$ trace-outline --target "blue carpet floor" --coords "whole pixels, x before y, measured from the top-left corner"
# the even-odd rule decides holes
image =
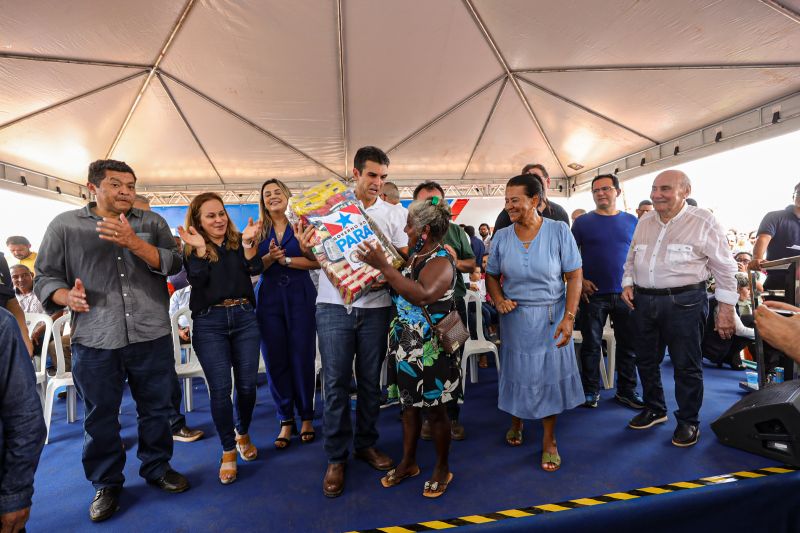
[[[669,443],[675,422],[671,412],[669,422],[646,431],[626,430],[626,422],[636,413],[613,402],[613,391],[602,392],[599,409],[575,409],[558,418],[557,436],[564,466],[556,473],[546,473],[538,467],[541,450],[541,424],[526,421],[523,446],[511,449],[503,442],[510,418],[496,408],[497,382],[494,368],[480,370],[480,383],[468,384],[462,419],[468,433],[467,440],[452,444],[451,467],[455,477],[445,496],[435,501],[420,496],[435,457],[432,443],[422,442],[419,457],[422,475],[389,490],[379,486],[380,474],[361,461],[349,461],[345,494],[335,500],[323,497],[321,484],[326,465],[321,439],[307,446],[294,439],[289,449],[276,452],[271,443],[278,430],[274,407],[266,386],[261,384],[251,435],[261,450],[257,462],[239,465],[239,479],[231,486],[221,486],[216,479],[221,447],[213,429],[204,385],[196,381],[194,396],[196,409],[186,416],[190,425],[206,431],[206,437],[195,443],[176,443],[172,467],[188,476],[193,488],[184,494],[169,495],[149,486],[137,475],[135,406],[125,395],[121,421],[129,458],[125,470],[127,480],[121,500],[121,510],[111,520],[94,526],[88,519],[88,507],[94,491],[84,477],[80,459],[82,442],[82,406],[77,424],[66,424],[65,403],[59,400],[54,410],[50,442],[45,448],[36,477],[34,503],[28,531],[110,531],[119,532],[172,531],[343,531],[391,526],[555,502],[774,465],[773,461],[719,445],[708,424],[741,397],[737,384],[743,373],[706,367],[700,443],[684,450]],[[398,460],[401,455],[401,432],[397,406],[381,410],[379,446]],[[667,361],[662,368],[669,407],[675,409],[671,364]],[[728,512],[738,512],[733,501]],[[319,417],[314,426],[321,432]],[[318,400],[317,417],[322,411]]]

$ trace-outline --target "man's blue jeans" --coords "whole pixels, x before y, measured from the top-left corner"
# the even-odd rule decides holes
[[[666,413],[666,406],[662,384],[660,365],[664,356],[664,345],[667,346],[674,368],[675,392],[678,408],[675,414],[678,421],[697,425],[703,397],[702,355],[701,344],[708,312],[708,299],[705,289],[697,289],[674,295],[653,295],[635,294],[633,317],[638,370],[642,383],[644,400],[647,408],[659,413]]]
[[[350,307],[350,313],[344,305],[320,303],[317,307],[316,318],[319,347],[322,360],[325,398],[323,419],[325,440],[324,447],[329,463],[341,463],[346,461],[351,438],[356,451],[374,446],[378,439],[376,424],[380,408],[380,369],[387,352],[387,337],[392,307],[370,308]],[[354,357],[357,394],[355,435],[353,431],[350,416],[350,388]]]
[[[224,451],[235,450],[235,431],[247,435],[256,401],[256,382],[260,353],[260,332],[252,305],[245,304],[229,307],[215,306],[196,314],[193,319],[193,333],[192,344],[205,374],[210,391],[211,414]],[[231,368],[235,379],[237,422],[234,426],[233,408],[231,397]]]
[[[620,395],[628,396],[634,392],[637,385],[635,355],[633,344],[633,336],[631,332],[631,311],[617,293],[590,296],[588,302],[581,302],[580,312],[581,334],[583,339],[580,350],[581,366],[581,377],[584,393],[587,395],[599,393],[599,367],[602,350],[602,340],[604,326],[610,314],[613,323],[616,348],[615,356],[617,373],[617,390]]]
[[[172,409],[170,400],[174,384],[173,370],[174,364],[172,338],[168,335],[151,341],[134,343],[118,349],[98,349],[72,343],[72,372],[76,388],[85,404],[83,463],[86,476],[96,489],[111,486],[121,486],[124,481],[123,469],[127,459],[120,436],[119,411],[126,376],[137,409],[138,439],[137,457],[141,460],[140,475],[149,480],[159,479],[168,469],[173,450],[173,443],[169,420]]]

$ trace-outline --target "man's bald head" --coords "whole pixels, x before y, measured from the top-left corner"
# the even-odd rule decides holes
[[[664,183],[671,183],[677,188],[682,188],[685,192],[687,198],[691,191],[691,182],[687,174],[679,170],[671,169],[662,172],[655,177],[654,185],[659,182]]]
[[[655,210],[659,215],[662,221],[666,222],[678,214],[685,204],[685,201],[691,192],[691,182],[687,175],[682,171],[671,169],[660,173],[656,176],[651,189],[651,198]]]

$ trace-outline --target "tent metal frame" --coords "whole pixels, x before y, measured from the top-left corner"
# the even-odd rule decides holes
[[[727,64],[722,63],[702,64],[608,65],[512,69],[472,0],[461,1],[504,72],[409,133],[386,151],[391,153],[418,136],[500,81],[500,86],[470,153],[459,183],[446,183],[452,180],[442,180],[443,186],[452,188],[452,193],[462,196],[490,196],[502,193],[503,186],[483,180],[465,180],[471,164],[508,84],[512,86],[552,157],[557,162],[563,175],[553,180],[567,183],[555,189],[565,189],[567,194],[584,188],[594,175],[612,168],[630,178],[643,167],[657,164],[681,154],[707,149],[710,143],[702,137],[710,130],[725,132],[721,140],[715,136],[712,144],[736,138],[799,117],[800,111],[764,121],[764,109],[793,103],[800,93],[796,93],[670,140],[662,142],[590,107],[573,100],[528,78],[525,74],[597,72],[707,70],[800,69],[800,62],[774,62]],[[342,172],[337,172],[265,128],[161,68],[161,64],[196,4],[196,0],[187,0],[152,64],[143,64],[69,57],[0,52],[0,59],[65,63],[139,70],[136,73],[35,110],[0,125],[1,130],[145,75],[144,79],[109,147],[106,158],[113,155],[153,78],[157,77],[179,116],[221,183],[217,187],[236,198],[248,197],[253,184],[228,184],[215,165],[212,157],[164,78],[174,82],[225,112],[269,139],[341,179],[346,179],[349,173],[348,97],[347,93],[345,24],[342,0],[336,0],[336,41],[338,61],[342,144],[344,158]],[[570,176],[537,116],[519,81],[641,138],[654,145],[591,169]],[[192,190],[208,190],[209,184],[171,187],[172,192],[162,191],[163,187],[142,187],[156,201],[167,205],[179,200],[184,202]],[[48,188],[50,183],[62,183],[61,191],[72,189],[65,184],[77,185],[71,181],[0,162],[0,182],[15,182],[6,177],[19,171],[44,177]],[[766,7],[800,24],[800,14],[775,0],[758,0]],[[763,117],[756,127],[731,126],[759,112]],[[407,194],[410,188],[399,179],[401,194]],[[306,181],[291,184],[298,188],[306,186]],[[687,141],[700,135],[701,142]],[[76,198],[85,192],[79,189]]]

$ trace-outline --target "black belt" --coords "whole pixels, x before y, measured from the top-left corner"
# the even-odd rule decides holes
[[[706,282],[699,282],[694,284],[670,288],[645,288],[638,286],[633,286],[636,293],[647,295],[673,295],[694,290],[706,289]]]

